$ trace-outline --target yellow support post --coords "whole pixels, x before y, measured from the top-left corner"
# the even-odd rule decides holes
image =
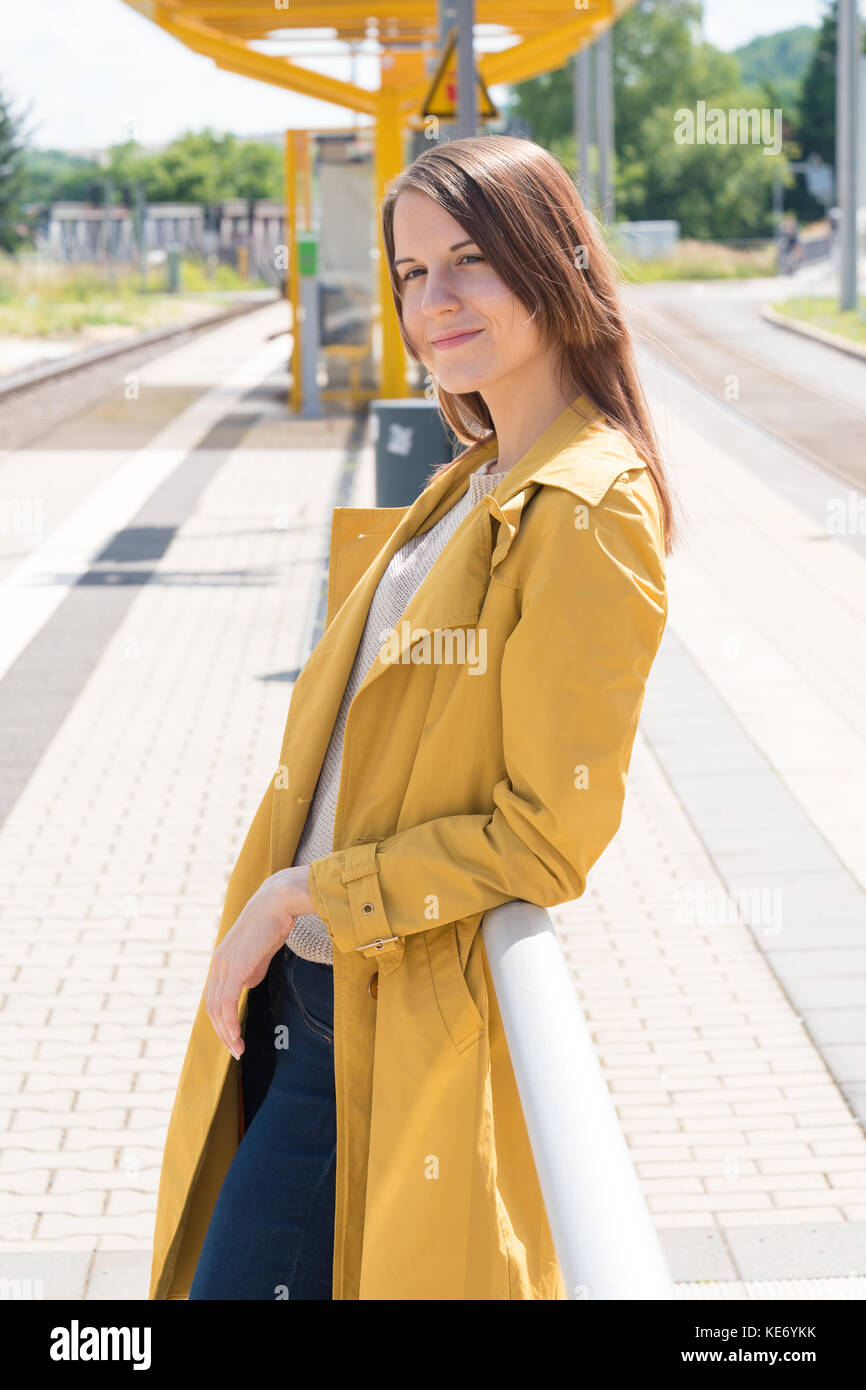
[[[385,84],[387,69],[383,72],[383,85],[378,98],[378,116],[376,130],[375,167],[377,206],[377,243],[379,251],[379,314],[382,354],[381,377],[381,395],[385,398],[403,398],[410,394],[406,376],[406,356],[393,299],[378,210],[387,184],[403,167],[402,136],[402,120],[399,89]]]
[[[296,416],[300,413],[302,403],[301,384],[300,318],[299,314],[300,292],[298,258],[296,235],[297,229],[297,166],[296,131],[287,130],[285,144],[285,219],[288,256],[287,298],[291,306],[291,330],[292,338],[291,361],[291,385],[289,395],[289,407]]]

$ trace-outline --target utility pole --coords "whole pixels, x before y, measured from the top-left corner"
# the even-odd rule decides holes
[[[457,18],[456,0],[438,0],[438,56],[437,61],[441,60],[450,31],[455,26]],[[452,138],[452,122],[443,118],[439,118],[437,126],[437,140],[443,143]]]
[[[592,142],[591,121],[592,105],[592,73],[591,46],[587,43],[574,55],[573,70],[575,88],[574,97],[574,107],[576,126],[576,148],[578,155],[578,190],[585,205],[592,209],[597,200],[594,184],[594,175],[590,165],[590,149]]]
[[[858,117],[859,113],[858,84],[860,68],[861,30],[857,10],[857,0],[839,0],[838,9],[836,69],[836,157],[838,202],[840,210],[840,310],[849,310],[858,308],[857,265],[857,213]]]
[[[456,0],[458,34],[457,39],[458,117],[458,129],[464,135],[476,135],[477,110],[473,40],[474,22],[474,0]]]
[[[349,43],[350,63],[350,81],[353,85],[357,85],[357,76],[358,42],[354,41]],[[352,113],[352,126],[355,130],[358,125],[358,113],[357,109],[353,108]]]
[[[113,289],[116,282],[114,259],[114,223],[113,216],[114,194],[114,184],[110,175],[106,174],[104,183],[105,193],[105,213],[103,225],[104,254],[107,266],[108,276],[108,282]]]
[[[596,80],[596,133],[598,153],[598,203],[600,216],[609,226],[615,219],[612,166],[614,153],[613,112],[612,30],[608,26],[595,42]]]

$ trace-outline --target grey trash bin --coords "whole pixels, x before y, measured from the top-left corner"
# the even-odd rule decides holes
[[[458,449],[457,437],[444,426],[435,402],[423,398],[377,399],[371,402],[371,425],[376,454],[376,506],[407,506],[413,503],[426,486],[430,473],[437,467],[452,460]]]

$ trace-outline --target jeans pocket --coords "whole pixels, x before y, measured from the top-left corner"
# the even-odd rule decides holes
[[[320,969],[315,962],[309,962],[292,953],[286,968],[286,977],[294,1000],[303,1022],[312,1034],[333,1043],[333,1022],[332,1001],[329,1007],[325,991],[330,991],[331,1001],[333,997],[333,974],[327,967]]]
[[[285,948],[281,948],[269,964],[267,975],[267,991],[268,1005],[272,1027],[276,1027],[279,1021],[280,1012],[286,983],[286,971]]]

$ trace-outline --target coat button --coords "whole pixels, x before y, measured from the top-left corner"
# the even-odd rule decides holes
[[[378,970],[371,975],[368,985],[368,992],[374,999],[377,998],[378,990]]]
[[[362,905],[362,912],[368,915],[374,911],[374,906],[372,902],[367,902]]]

